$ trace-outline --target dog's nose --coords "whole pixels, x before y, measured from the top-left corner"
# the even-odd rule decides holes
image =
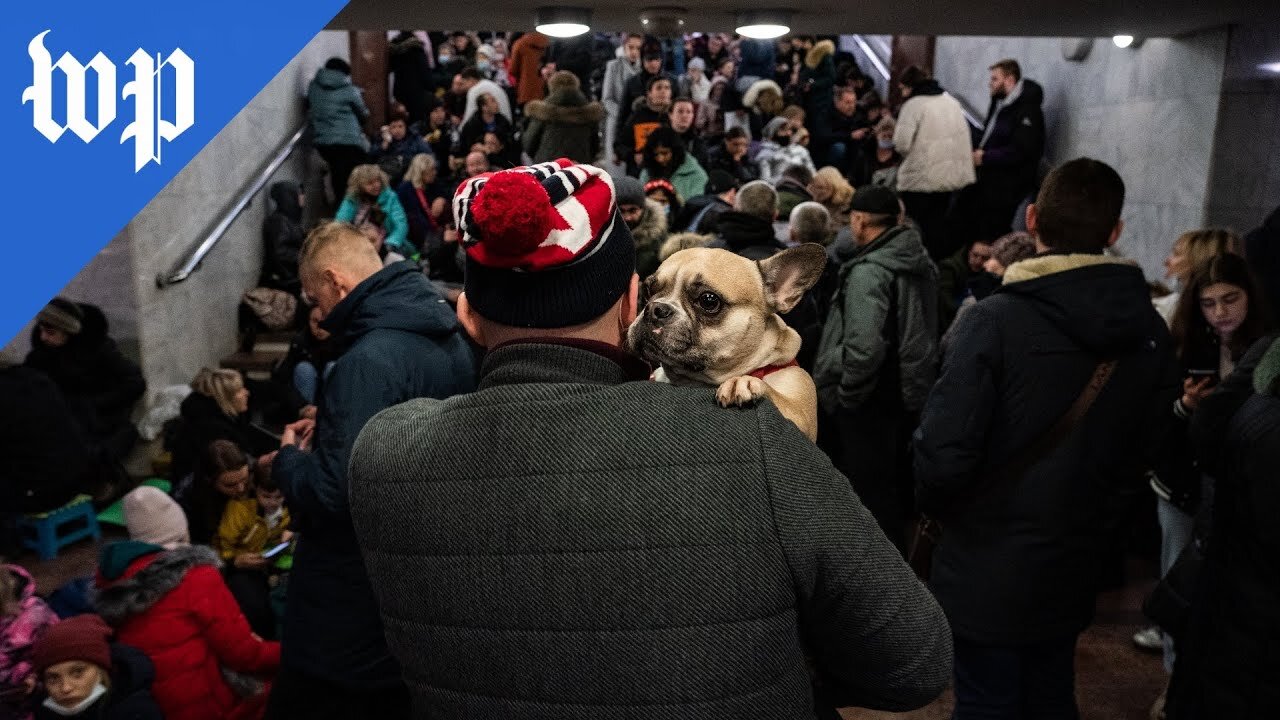
[[[648,306],[648,312],[656,321],[664,322],[672,317],[674,313],[674,308],[669,304],[663,302],[651,301]]]

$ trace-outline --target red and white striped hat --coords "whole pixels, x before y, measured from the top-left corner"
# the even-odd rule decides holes
[[[634,270],[634,244],[630,232],[617,213],[612,179],[603,169],[561,160],[480,175],[463,183],[454,195],[453,208],[466,256],[465,290],[470,304],[483,318],[517,327],[557,328],[582,324],[603,315],[627,290]]]

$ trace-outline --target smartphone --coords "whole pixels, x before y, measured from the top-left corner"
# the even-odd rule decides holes
[[[1212,379],[1211,384],[1217,384],[1220,379],[1218,370],[1209,368],[1188,368],[1186,372],[1187,377],[1197,382],[1207,377]]]
[[[288,548],[292,544],[289,542],[282,542],[276,546],[263,552],[261,556],[265,559],[269,559],[281,553]]]

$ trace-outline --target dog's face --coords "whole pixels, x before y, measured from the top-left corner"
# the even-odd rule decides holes
[[[671,378],[713,384],[767,365],[789,362],[799,349],[799,336],[776,315],[791,310],[820,276],[827,260],[823,247],[811,243],[784,251],[757,263],[723,249],[691,248],[672,254],[642,286],[640,312],[627,333],[628,349],[653,365],[660,365]]]

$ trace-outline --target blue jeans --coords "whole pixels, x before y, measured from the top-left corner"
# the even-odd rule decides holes
[[[1162,533],[1160,561],[1161,577],[1167,574],[1182,551],[1190,542],[1194,533],[1195,519],[1161,497],[1157,497],[1157,514]],[[1163,633],[1163,659],[1166,672],[1172,674],[1176,656],[1173,637],[1167,633]]]
[[[1074,694],[1074,661],[1077,636],[1073,635],[1066,638],[1027,646],[1006,647],[980,645],[959,638],[955,639],[955,694],[956,704],[952,720],[1078,720],[1079,716]]]
[[[294,387],[308,405],[316,405],[316,398],[320,377],[314,364],[304,361],[296,364],[293,375],[293,381]],[[326,379],[333,366],[333,362],[327,362],[322,376]]]

